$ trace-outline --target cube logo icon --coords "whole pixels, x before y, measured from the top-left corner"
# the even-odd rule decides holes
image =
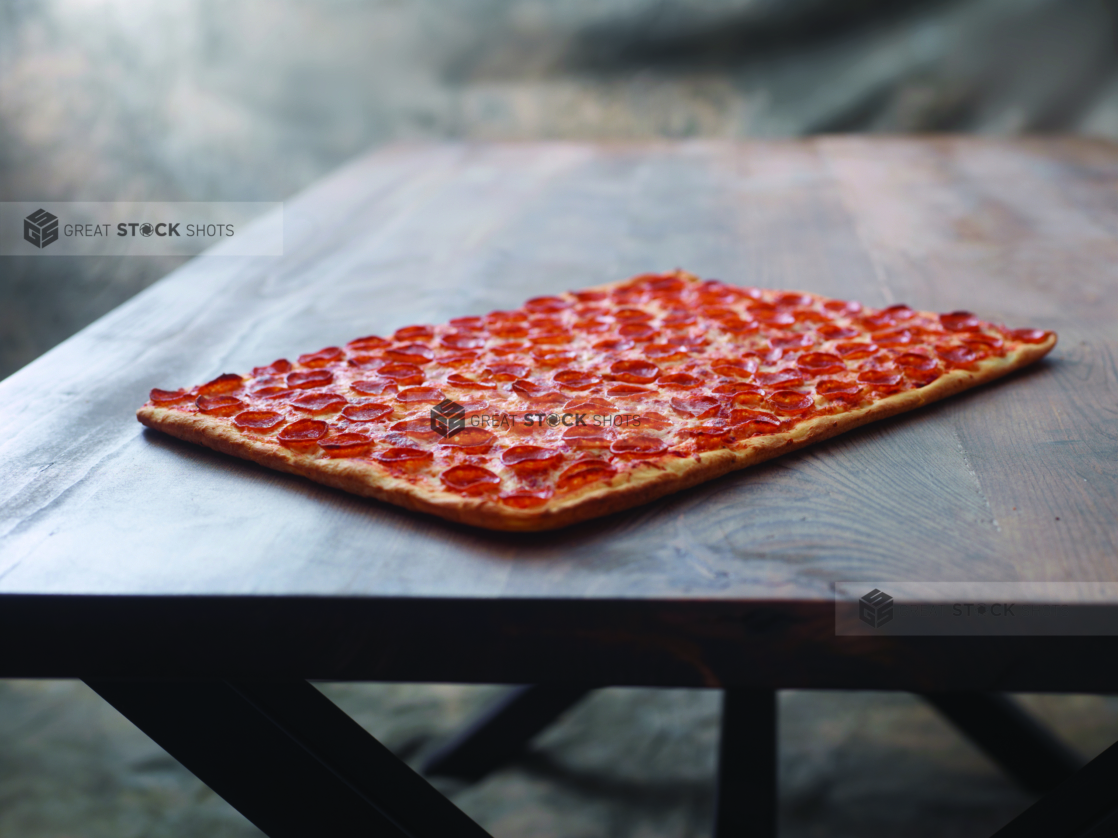
[[[25,218],[24,223],[24,239],[40,249],[46,247],[58,239],[58,217],[41,208]]]
[[[878,628],[891,621],[894,615],[894,601],[891,596],[876,588],[863,596],[859,601],[859,616],[860,620],[873,628]]]
[[[449,399],[445,399],[431,409],[430,418],[430,425],[432,430],[444,438],[452,437],[465,428],[465,407]]]

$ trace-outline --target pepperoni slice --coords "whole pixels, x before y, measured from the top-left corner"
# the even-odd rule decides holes
[[[600,460],[582,460],[567,468],[559,477],[556,482],[556,488],[562,492],[569,492],[591,484],[605,482],[613,478],[617,473],[616,469],[607,462]]]
[[[647,435],[635,435],[622,438],[614,442],[610,447],[611,452],[619,457],[634,458],[654,457],[665,453],[669,446],[660,438]]]
[[[356,352],[367,352],[385,348],[390,345],[389,341],[378,336],[366,336],[349,342],[346,346],[349,349]]]
[[[386,466],[397,469],[417,469],[433,461],[433,453],[427,450],[409,447],[393,447],[382,452],[375,457],[376,461]]]
[[[473,316],[462,317],[454,318],[448,321],[451,326],[461,331],[480,331],[485,329],[485,320],[481,317]]]
[[[623,398],[633,397],[655,393],[656,391],[651,389],[630,384],[620,384],[610,388],[607,392],[608,396]]]
[[[283,423],[284,419],[282,414],[272,411],[264,410],[260,411],[245,411],[235,416],[233,420],[234,425],[242,430],[260,432],[273,430]]]
[[[936,347],[937,354],[946,361],[954,365],[964,366],[974,363],[986,354],[967,346],[958,346],[956,347]]]
[[[471,379],[464,375],[457,373],[453,373],[448,376],[447,383],[461,389],[496,390],[496,385],[488,384]]]
[[[622,360],[613,363],[610,369],[610,377],[615,380],[636,384],[645,384],[653,382],[660,374],[660,368],[654,364],[641,360]]]
[[[540,366],[548,367],[568,363],[578,358],[576,353],[563,349],[537,348],[532,349],[532,355]]]
[[[542,489],[535,491],[522,491],[499,495],[499,499],[501,503],[517,509],[528,509],[543,506],[552,495],[551,489]]]
[[[543,296],[534,298],[527,301],[523,307],[533,312],[550,313],[558,312],[570,307],[571,303],[562,297],[554,296]]]
[[[592,373],[579,370],[568,369],[557,372],[553,377],[553,380],[565,388],[580,391],[591,389],[593,387],[601,381],[600,377]]]
[[[795,292],[787,292],[779,294],[776,300],[776,304],[780,306],[791,307],[802,307],[809,306],[814,302],[814,298],[806,294]]]
[[[682,347],[670,344],[658,343],[652,343],[646,345],[643,349],[643,353],[649,358],[661,361],[682,360],[688,357],[688,354]]]
[[[768,402],[781,412],[797,413],[805,411],[814,406],[814,400],[808,395],[789,390],[780,390],[769,395]]]
[[[703,381],[696,376],[686,373],[676,373],[663,376],[658,380],[658,385],[662,387],[684,389],[690,389],[699,386]]]
[[[582,448],[606,448],[611,443],[605,434],[605,429],[598,425],[576,425],[565,430],[562,436],[564,442],[573,447]]]
[[[613,324],[612,320],[599,316],[594,317],[589,317],[577,321],[571,326],[574,330],[592,333],[598,333],[607,331],[611,328]]]
[[[169,391],[156,388],[151,390],[149,396],[150,401],[156,404],[165,404],[177,402],[185,400],[189,395],[189,390],[181,389],[174,391]]]
[[[979,332],[965,335],[961,339],[964,344],[972,348],[980,351],[1001,349],[1004,345],[1004,341],[996,336]]]
[[[632,348],[634,345],[633,341],[621,339],[609,339],[594,343],[593,348],[602,352],[608,353],[625,351]]]
[[[528,328],[522,323],[504,321],[500,321],[489,325],[488,332],[495,337],[506,338],[522,338],[528,336]]]
[[[243,410],[246,405],[242,400],[230,395],[202,395],[197,398],[195,403],[199,410],[207,415],[220,416],[231,416]]]
[[[737,312],[723,305],[705,305],[700,307],[700,314],[705,317],[711,319],[719,319],[727,317],[737,317]]]
[[[334,378],[333,373],[327,370],[311,370],[313,371],[293,372],[286,377],[286,383],[289,388],[296,389],[312,389],[328,385],[333,382]]]
[[[432,428],[433,420],[430,418],[414,418],[407,420],[397,422],[390,426],[390,430],[397,434],[406,434],[417,439],[427,441],[435,439],[439,434]]]
[[[898,356],[895,360],[896,364],[908,370],[924,372],[934,369],[937,365],[936,360],[926,355],[914,353],[905,353]]]
[[[728,423],[733,427],[748,433],[769,432],[778,431],[783,422],[772,413],[744,408],[731,410]]]
[[[825,379],[816,383],[815,388],[816,392],[829,398],[836,398],[848,401],[862,392],[863,388],[858,383],[833,379]]]
[[[446,398],[442,391],[432,387],[415,387],[400,391],[397,395],[397,400],[405,404],[436,403],[443,401]]]
[[[511,342],[489,347],[488,351],[492,354],[499,356],[505,356],[523,352],[529,348],[528,344],[520,342]]]
[[[668,313],[661,321],[663,327],[672,330],[684,329],[696,323],[697,319],[695,315],[689,311],[683,310],[676,310]]]
[[[547,402],[564,401],[566,397],[555,391],[551,390],[545,385],[534,382],[527,379],[521,379],[513,382],[512,387],[513,391],[524,398],[537,401]]]
[[[868,314],[863,317],[861,321],[863,325],[867,330],[876,332],[885,329],[895,325],[895,321],[892,315],[886,311],[876,311]]]
[[[239,375],[228,373],[222,375],[203,385],[199,389],[199,393],[203,395],[216,395],[234,392],[242,387],[244,383],[243,378]]]
[[[396,383],[390,380],[386,381],[382,380],[359,380],[351,383],[351,389],[363,395],[368,395],[372,396],[381,395],[390,395],[396,392],[397,388]]]
[[[757,382],[766,386],[777,386],[785,388],[799,386],[803,384],[803,378],[798,372],[791,370],[783,370],[778,372],[766,373],[760,373],[755,376]]]
[[[502,463],[518,472],[534,472],[552,469],[562,461],[563,455],[561,451],[557,449],[531,445],[518,445],[505,450],[501,456]]]
[[[440,343],[447,348],[461,350],[472,350],[479,349],[485,346],[485,339],[472,334],[460,333],[451,333],[440,337]]]
[[[486,324],[490,324],[505,322],[517,322],[522,323],[527,322],[528,316],[520,311],[494,311],[485,316]]]
[[[845,358],[856,359],[865,358],[869,357],[878,351],[878,347],[875,343],[869,342],[843,342],[835,345],[834,351]]]
[[[427,340],[434,336],[434,327],[426,325],[415,325],[406,327],[396,330],[393,336],[394,340],[399,343]]]
[[[321,420],[301,419],[287,426],[279,433],[278,438],[281,443],[287,445],[298,445],[316,442],[327,434],[328,427],[327,423]]]
[[[354,368],[364,370],[375,370],[386,365],[388,361],[381,357],[365,355],[360,355],[349,359],[347,363]]]
[[[759,331],[759,324],[751,320],[744,320],[738,317],[725,317],[718,320],[718,328],[724,331],[739,335]]]
[[[513,364],[491,364],[484,370],[498,381],[512,381],[519,378],[523,378],[529,373],[529,367],[523,365]]]
[[[299,394],[299,390],[294,390],[286,387],[276,386],[270,386],[253,391],[253,396],[269,400],[284,399],[295,397]]]
[[[857,329],[849,327],[845,327],[832,324],[827,324],[818,326],[817,333],[826,340],[842,340],[856,337],[860,334]]]
[[[622,338],[638,342],[651,341],[658,333],[654,327],[641,323],[627,323],[618,328],[618,335]]]
[[[437,363],[444,366],[462,366],[476,361],[479,356],[478,352],[470,351],[463,351],[448,355],[440,356],[436,359]]]
[[[817,375],[841,372],[846,369],[843,359],[836,354],[815,352],[800,356],[797,360],[797,366],[803,371],[812,375]]]
[[[542,330],[532,332],[529,339],[535,345],[557,345],[570,343],[573,339],[571,334],[564,330]]]
[[[408,364],[421,365],[429,363],[434,360],[434,353],[430,348],[422,344],[413,343],[394,347],[384,350],[384,357],[392,361]]]
[[[903,377],[901,373],[894,370],[866,370],[858,375],[858,380],[869,385],[874,388],[890,388],[899,385],[902,381]]]
[[[670,274],[649,274],[639,277],[650,291],[657,295],[663,295],[678,294],[686,288],[686,283],[677,276]]]
[[[342,349],[338,347],[327,347],[316,352],[302,355],[298,357],[298,363],[304,366],[315,368],[326,366],[344,357],[344,353]]]
[[[671,399],[671,407],[680,414],[698,418],[704,418],[716,415],[720,407],[720,403],[717,399],[706,396],[694,396],[685,398],[676,397]]]
[[[366,403],[362,404],[350,405],[344,408],[342,412],[343,416],[352,421],[359,422],[370,422],[379,420],[393,414],[393,408],[388,405],[376,403]]]
[[[1007,333],[1010,338],[1015,341],[1028,344],[1036,344],[1041,343],[1047,340],[1050,333],[1046,331],[1037,329],[1016,329],[1011,330]]]
[[[975,315],[969,312],[963,311],[957,311],[946,314],[941,314],[939,319],[944,328],[950,331],[956,332],[961,331],[971,331],[980,328],[981,323]]]
[[[301,396],[292,402],[292,407],[303,412],[316,413],[336,412],[342,409],[347,403],[346,399],[337,394],[329,393],[315,393]]]
[[[345,432],[326,438],[320,439],[318,444],[330,457],[349,457],[356,456],[367,451],[372,444],[372,439],[365,434],[353,432]]]
[[[742,382],[725,382],[713,388],[711,392],[715,395],[728,395],[732,396],[741,393],[763,393],[762,389],[753,384]]]
[[[711,369],[715,374],[725,378],[752,379],[754,370],[742,365],[721,363],[723,364],[712,364]]]
[[[597,413],[598,414],[610,414],[618,412],[618,408],[614,404],[603,398],[592,397],[584,399],[575,399],[567,403],[563,408],[568,411],[575,412],[581,411]]]
[[[460,449],[469,454],[483,454],[487,452],[496,440],[496,435],[489,431],[476,427],[466,427],[440,441],[440,445]]]
[[[575,292],[571,292],[576,299],[582,302],[597,302],[607,299],[608,295],[602,291],[579,291]]]
[[[668,343],[678,346],[685,347],[692,350],[697,350],[706,345],[708,340],[702,335],[693,336],[691,335],[681,335],[669,338]]]
[[[380,375],[393,380],[399,385],[410,385],[422,383],[425,379],[424,373],[417,365],[393,362],[385,365],[377,371]]]
[[[259,378],[265,376],[286,374],[292,369],[292,365],[287,359],[278,359],[271,364],[265,367],[255,367],[252,372],[253,377]]]
[[[653,320],[655,315],[643,309],[632,307],[621,307],[613,311],[613,315],[617,320],[627,322],[647,322]]]
[[[757,311],[756,316],[757,320],[775,327],[788,326],[792,325],[796,322],[795,318],[792,314],[785,312],[775,312]]]
[[[811,347],[814,343],[814,336],[809,332],[805,332],[784,336],[778,336],[771,339],[772,346],[782,349],[791,349]]]
[[[897,330],[880,333],[874,335],[874,342],[880,346],[891,347],[906,345],[912,343],[913,339],[911,332],[906,329]]]
[[[496,491],[501,482],[499,477],[491,471],[476,465],[463,464],[454,466],[446,470],[441,476],[441,480],[448,489],[468,495],[478,495]]]
[[[755,388],[744,389],[733,394],[731,398],[731,404],[735,406],[752,405],[759,405],[764,401],[765,395],[764,389]]]

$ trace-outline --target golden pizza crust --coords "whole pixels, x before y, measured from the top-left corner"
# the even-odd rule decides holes
[[[383,467],[353,459],[333,459],[306,455],[235,429],[228,421],[146,404],[136,414],[141,423],[181,439],[253,461],[270,468],[301,475],[319,483],[466,524],[504,531],[540,531],[558,528],[639,505],[736,470],[741,469],[875,421],[917,408],[998,378],[1040,359],[1057,344],[1054,333],[1044,343],[1019,345],[1002,357],[987,358],[975,364],[975,370],[956,370],[945,374],[929,385],[884,397],[865,407],[802,421],[788,432],[751,438],[736,444],[737,448],[712,450],[687,457],[653,458],[606,481],[553,497],[541,506],[524,510],[511,508],[493,499],[466,497],[388,473]]]

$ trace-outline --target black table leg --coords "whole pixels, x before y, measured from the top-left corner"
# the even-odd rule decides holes
[[[1118,834],[1118,744],[1115,744],[1086,765],[995,834],[994,838],[1112,838]]]
[[[519,755],[531,739],[587,694],[588,688],[532,685],[514,688],[484,712],[464,730],[430,756],[423,766],[424,773],[429,775],[448,776],[475,781]]]
[[[729,689],[724,691],[713,838],[775,838],[777,831],[777,693],[770,690]]]
[[[998,693],[958,692],[954,693],[923,693],[923,697],[979,747],[1024,789],[1036,793],[1046,792],[1071,776],[1083,765],[1083,759],[1009,697]]]
[[[304,838],[309,835],[375,835],[390,838],[443,838],[447,836],[488,838],[488,834],[305,680],[277,683],[208,681],[89,679],[87,684],[271,838]]]

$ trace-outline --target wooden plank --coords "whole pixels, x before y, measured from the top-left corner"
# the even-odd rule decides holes
[[[1115,428],[1118,219],[1118,149],[1075,140],[893,140],[828,138],[806,142],[402,147],[376,151],[286,204],[285,256],[274,260],[209,256],[190,263],[0,385],[0,594],[268,595],[428,599],[742,603],[764,609],[829,603],[833,581],[853,579],[1114,580],[1118,484]],[[732,282],[807,289],[877,304],[899,301],[935,309],[971,308],[983,316],[1057,328],[1062,340],[1052,360],[1005,381],[617,516],[546,535],[502,535],[465,528],[354,497],[141,430],[131,416],[151,386],[176,386],[398,326],[509,307],[532,295],[678,265]]]

